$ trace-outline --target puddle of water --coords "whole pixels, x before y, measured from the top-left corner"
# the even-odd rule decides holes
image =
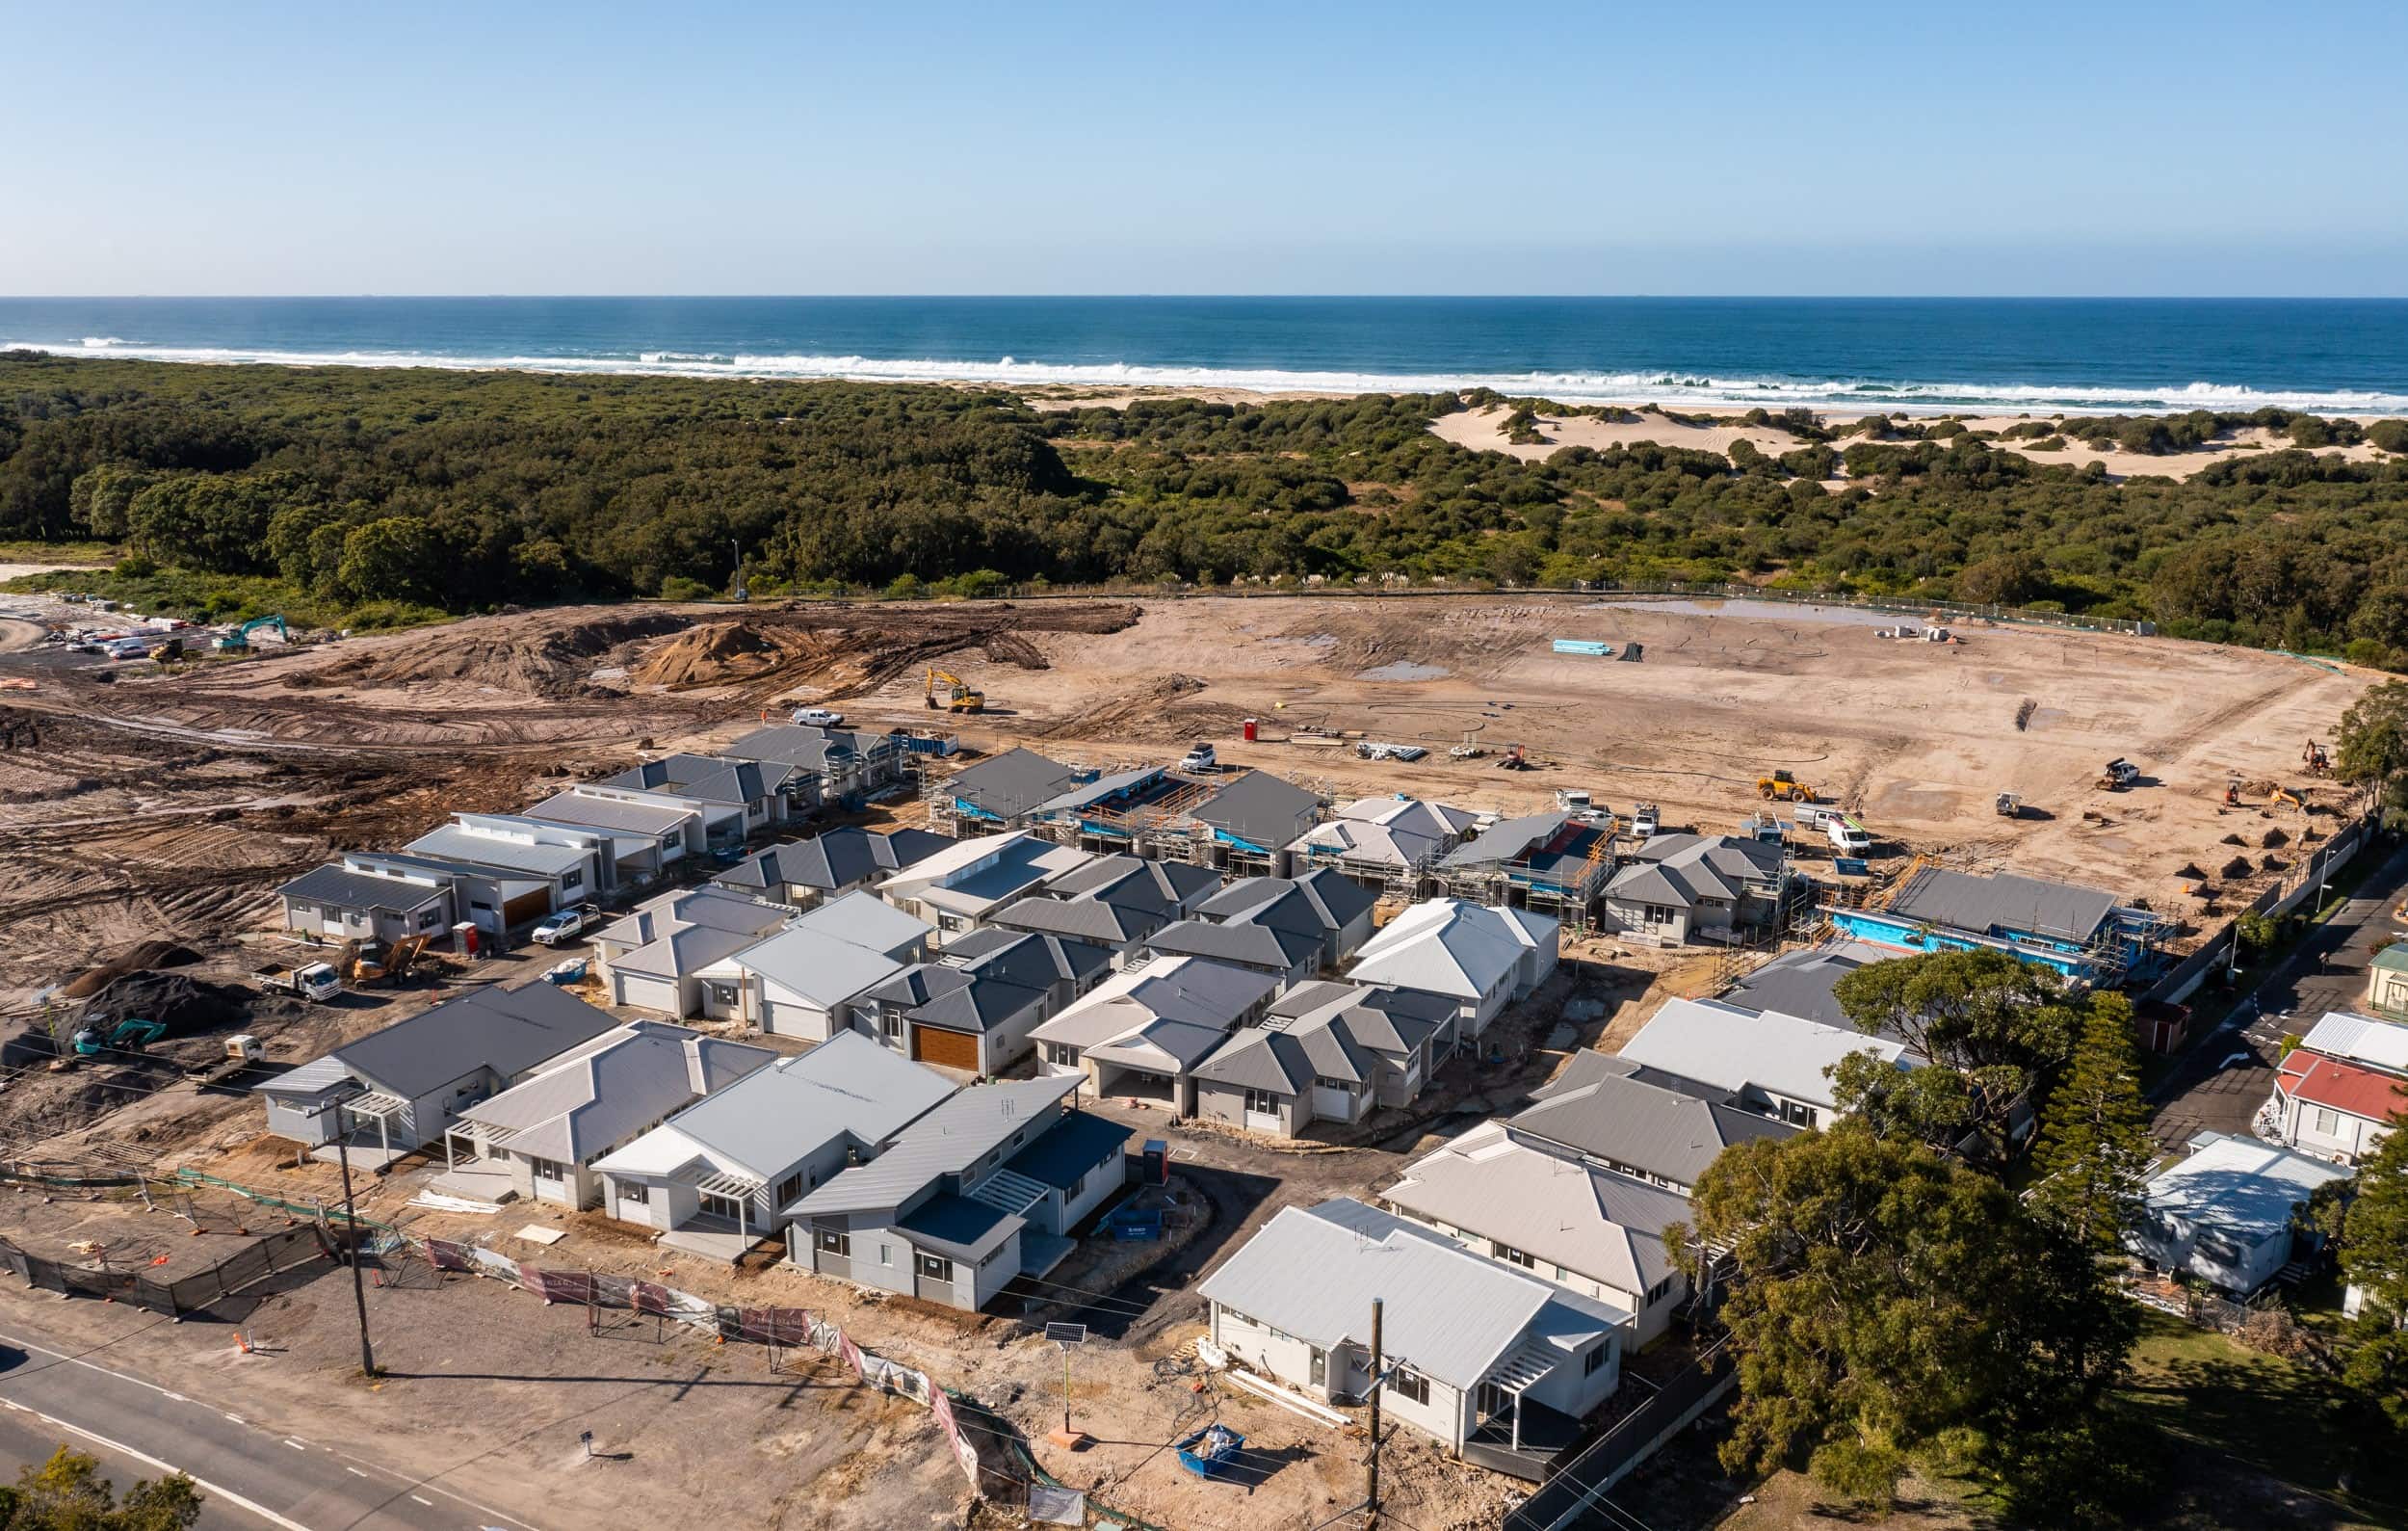
[[[1402,682],[1430,680],[1447,677],[1452,673],[1443,667],[1405,661],[1396,661],[1358,673],[1354,678],[1369,681],[1396,681]]]

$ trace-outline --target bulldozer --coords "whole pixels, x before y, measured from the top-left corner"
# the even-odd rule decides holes
[[[947,689],[947,696],[941,706],[949,712],[977,714],[983,711],[985,700],[982,691],[973,687],[958,677],[931,667],[927,671],[925,698],[927,706],[932,710],[940,707],[938,688],[941,682]]]
[[[1760,777],[1756,784],[1761,798],[1767,801],[1785,801],[1810,803],[1817,801],[1818,795],[1812,787],[1800,782],[1789,769],[1774,769],[1769,776]]]

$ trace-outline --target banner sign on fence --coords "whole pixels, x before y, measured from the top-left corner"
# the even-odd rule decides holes
[[[1031,1521],[1083,1527],[1086,1523],[1086,1498],[1082,1491],[1032,1482],[1028,1489],[1027,1516]]]
[[[428,1239],[426,1245],[430,1262],[440,1270],[468,1271],[473,1267],[469,1247],[457,1242],[433,1239]]]
[[[861,1352],[849,1335],[840,1333],[838,1339],[838,1351],[846,1362],[864,1383],[869,1382],[869,1367]]]
[[[955,1457],[968,1478],[974,1494],[978,1493],[981,1487],[978,1458],[960,1427],[950,1398],[943,1388],[934,1385],[931,1379],[928,1390],[929,1408],[932,1415],[950,1442]],[[1083,1519],[1070,1523],[1085,1524]]]
[[[667,1318],[670,1311],[670,1294],[667,1288],[658,1283],[637,1280],[631,1283],[631,1307],[639,1313]]]

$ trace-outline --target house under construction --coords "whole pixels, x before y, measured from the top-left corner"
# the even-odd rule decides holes
[[[1995,950],[2054,970],[2074,984],[2104,989],[2152,975],[2163,964],[2171,924],[2153,911],[2124,905],[2109,891],[2009,874],[1977,874],[1918,860],[1887,889],[1858,907],[1828,904],[1821,910],[1836,934],[1906,954],[1944,950]]]
[[[1434,872],[1443,894],[1493,906],[1524,907],[1555,916],[1569,930],[1590,929],[1598,897],[1617,865],[1612,830],[1578,822],[1569,810],[1555,810],[1501,821],[1438,859]]]

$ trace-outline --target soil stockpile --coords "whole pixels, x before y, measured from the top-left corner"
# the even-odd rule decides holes
[[[346,684],[395,686],[422,682],[459,682],[562,700],[612,695],[616,691],[590,678],[600,660],[620,646],[679,631],[691,625],[692,618],[668,612],[636,612],[581,621],[538,633],[471,633],[457,626],[447,626],[409,642],[339,657],[313,670],[286,676],[283,684],[298,690]]]

